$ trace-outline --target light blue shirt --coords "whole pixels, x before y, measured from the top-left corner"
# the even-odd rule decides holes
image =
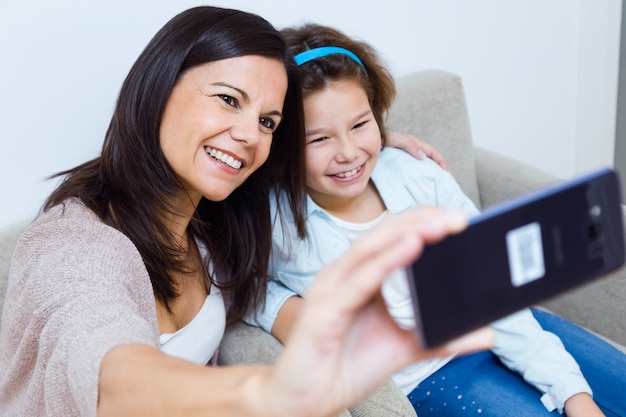
[[[290,211],[284,210],[282,222],[277,214],[278,208],[274,202],[273,208],[274,224],[270,273],[274,279],[269,284],[265,308],[246,320],[251,324],[259,326],[270,332],[279,310],[287,299],[295,295],[304,296],[320,270],[343,255],[351,246],[350,240],[325,211],[308,196],[306,222],[309,238],[304,240],[298,239]],[[549,410],[558,409],[561,413],[566,399],[577,393],[584,392],[591,393],[591,389],[583,377],[576,362],[565,350],[559,338],[542,329],[529,310],[526,309],[493,323],[496,339],[492,351],[511,369],[520,373],[526,381],[544,393],[542,401]],[[386,147],[380,154],[378,162],[372,174],[372,179],[389,212],[395,214],[417,206],[432,205],[461,211],[469,217],[479,213],[474,204],[462,191],[452,175],[442,169],[430,159],[418,160],[403,151]],[[398,381],[405,395],[427,376],[420,372],[419,362]],[[425,362],[421,368],[429,373],[435,372],[431,362]],[[282,209],[289,207],[284,196],[280,196]]]

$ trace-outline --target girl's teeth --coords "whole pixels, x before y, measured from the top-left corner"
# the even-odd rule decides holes
[[[359,170],[359,168],[352,169],[354,170],[336,174],[337,177],[344,178],[354,176]]]
[[[240,169],[242,165],[242,162],[234,159],[232,156],[225,154],[218,150],[209,147],[205,147],[205,151],[212,157],[226,164],[235,169]]]

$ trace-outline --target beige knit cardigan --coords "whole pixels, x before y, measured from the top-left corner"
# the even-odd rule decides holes
[[[125,235],[101,222],[97,216],[76,199],[64,203],[39,216],[22,234],[13,255],[0,331],[0,416],[96,416],[99,366],[105,353],[115,346],[128,343],[141,343],[158,347],[159,334],[152,286],[146,269],[136,248]]]

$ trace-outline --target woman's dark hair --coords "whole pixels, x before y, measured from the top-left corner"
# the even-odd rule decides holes
[[[256,54],[284,62],[288,77],[288,90],[284,103],[283,120],[274,134],[268,160],[225,200],[217,202],[201,199],[187,231],[189,236],[205,244],[210,254],[211,270],[207,264],[207,280],[228,293],[230,321],[238,319],[264,302],[272,231],[269,206],[270,190],[274,187],[287,193],[289,203],[301,235],[305,234],[303,213],[305,209],[303,138],[304,132],[301,90],[292,60],[287,58],[284,40],[272,25],[259,16],[236,10],[211,7],[195,7],[181,13],[168,22],[153,38],[135,62],[122,86],[100,156],[75,168],[56,174],[65,178],[44,204],[44,211],[72,197],[78,198],[102,219],[128,236],[138,248],[149,273],[156,297],[166,306],[178,295],[172,273],[186,271],[180,257],[182,249],[163,222],[164,215],[177,212],[174,197],[180,195],[183,187],[162,153],[159,133],[164,109],[176,82],[186,70],[213,61]]]
[[[306,23],[302,25],[282,29],[281,33],[287,45],[289,57],[293,57],[305,51],[321,47],[332,46],[347,49],[356,55],[362,62],[367,72],[367,74],[356,61],[346,55],[338,54],[333,54],[313,59],[298,67],[298,71],[303,90],[304,96],[323,89],[331,82],[344,79],[357,81],[362,87],[366,93],[375,118],[380,127],[383,146],[386,138],[384,126],[387,113],[396,95],[395,83],[393,78],[380,57],[370,45],[364,42],[350,37],[340,31],[330,27],[311,23]]]

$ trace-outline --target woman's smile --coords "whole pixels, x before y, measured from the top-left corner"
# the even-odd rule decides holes
[[[242,166],[244,164],[242,160],[238,159],[238,158],[228,154],[227,152],[216,149],[209,146],[205,146],[204,148],[207,154],[216,160],[238,171]]]

